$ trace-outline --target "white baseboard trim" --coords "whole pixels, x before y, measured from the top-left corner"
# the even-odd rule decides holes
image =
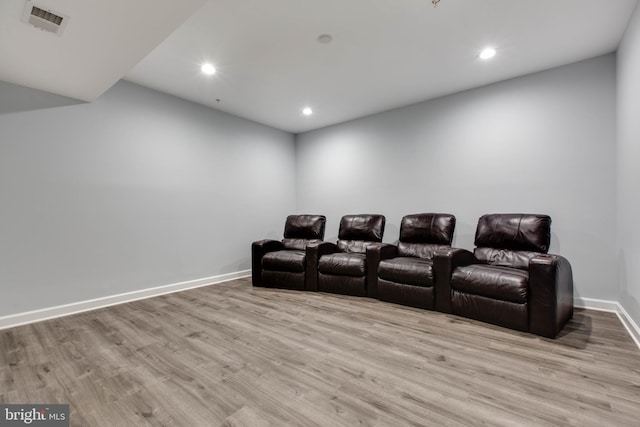
[[[635,342],[639,349],[640,347],[640,327],[634,321],[628,313],[621,304],[617,303],[618,309],[617,314],[621,322],[627,330],[630,335]]]
[[[578,308],[584,308],[592,310],[610,312],[617,313],[619,304],[615,301],[595,299],[589,298],[574,298],[574,306]]]
[[[221,283],[236,279],[250,276],[252,270],[244,270],[210,277],[187,281],[140,290],[109,296],[41,309],[5,316],[0,317],[0,330],[78,313],[105,307],[153,297],[176,292],[199,287]]]
[[[639,349],[640,349],[640,328],[634,321],[628,313],[620,303],[615,301],[586,298],[574,298],[574,306],[578,308],[584,308],[592,310],[602,311],[615,313]]]

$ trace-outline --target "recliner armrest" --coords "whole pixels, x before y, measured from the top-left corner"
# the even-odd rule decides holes
[[[264,248],[265,253],[284,249],[284,245],[283,245],[282,241],[267,239],[262,239],[264,240],[259,240],[252,243],[252,247],[257,247]]]
[[[451,313],[451,286],[450,282],[453,271],[458,267],[480,263],[473,253],[467,250],[459,248],[438,249],[434,254],[433,261],[433,265],[435,277],[435,306],[436,310],[446,313]]]
[[[375,242],[368,245],[366,251],[367,257],[372,256],[376,257],[380,260],[393,258],[398,256],[398,248],[396,245],[385,243],[379,243]]]
[[[529,267],[529,328],[530,332],[546,337],[555,338],[558,333],[569,319],[573,316],[573,286],[572,269],[568,260],[560,255],[542,254],[531,259]]]
[[[315,243],[311,243],[306,246],[306,290],[314,291],[318,291],[318,263],[321,256],[327,254],[338,252],[338,248],[336,244],[329,242],[317,242]]]
[[[396,245],[384,243],[373,243],[368,245],[366,250],[367,286],[367,297],[377,298],[378,278],[377,272],[380,261],[386,259],[396,257],[398,253],[398,249]]]
[[[252,282],[253,286],[264,286],[262,280],[262,266],[261,262],[263,257],[266,253],[284,249],[284,244],[280,241],[267,239],[252,242]]]

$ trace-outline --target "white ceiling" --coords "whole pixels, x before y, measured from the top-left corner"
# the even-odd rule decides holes
[[[128,80],[278,128],[297,133],[436,97],[611,52],[616,49],[637,0],[441,0],[436,9],[429,0],[211,0],[125,76]],[[478,50],[488,45],[494,45],[499,53],[491,62],[483,62],[477,58]],[[213,62],[220,72],[209,78],[199,73],[199,64],[206,60]],[[315,40],[322,33],[333,35],[333,43],[326,45]],[[303,117],[300,110],[307,105],[315,111],[312,117]]]
[[[51,36],[19,22],[24,0],[1,0],[0,9],[0,79],[84,100],[93,100],[121,77],[140,84],[293,133],[298,133],[471,88],[615,51],[637,0],[443,0],[434,8],[430,0],[108,0],[33,0],[69,15],[73,18],[62,37]],[[483,62],[477,58],[478,51],[489,44],[499,50],[494,60]],[[219,72],[207,78],[198,70],[203,61],[211,61]],[[321,34],[333,35],[333,43],[321,44],[315,40]],[[304,105],[313,108],[314,114],[307,118],[300,113]]]
[[[0,0],[0,80],[49,92],[85,101],[92,101],[109,88],[199,8],[207,0],[33,0],[33,5],[68,17],[68,22],[61,36],[43,31],[21,21],[26,0]]]

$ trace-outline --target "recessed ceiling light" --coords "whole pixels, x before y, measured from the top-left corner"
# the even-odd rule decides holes
[[[492,58],[496,55],[496,51],[494,48],[488,47],[490,48],[486,48],[480,52],[479,57],[484,60],[486,60]]]
[[[305,107],[302,111],[303,115],[308,116],[312,114],[313,112],[311,108],[307,107]]]
[[[207,75],[212,75],[216,73],[216,69],[213,65],[209,63],[206,63],[202,65],[201,69],[202,73],[206,74]]]

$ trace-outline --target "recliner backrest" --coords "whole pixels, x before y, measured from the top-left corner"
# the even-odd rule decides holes
[[[450,246],[453,238],[456,220],[455,216],[449,214],[427,213],[404,216],[401,221],[399,242],[398,243],[398,254],[401,256],[416,257],[428,259],[432,259],[435,251],[444,247]]]
[[[325,233],[326,217],[322,215],[289,215],[286,220],[284,234],[283,244],[286,249],[304,250],[309,243],[314,242],[322,241]]]
[[[530,259],[542,253],[547,253],[550,245],[550,233],[551,219],[548,215],[530,214],[491,214],[483,216],[479,219],[475,237],[476,248],[473,253],[481,261],[489,264],[524,269],[528,269]]]
[[[365,253],[367,246],[374,242],[382,242],[386,218],[382,215],[372,214],[363,214],[361,215],[346,215],[342,217],[339,228],[338,243],[337,241],[338,248],[341,252],[356,253]]]

